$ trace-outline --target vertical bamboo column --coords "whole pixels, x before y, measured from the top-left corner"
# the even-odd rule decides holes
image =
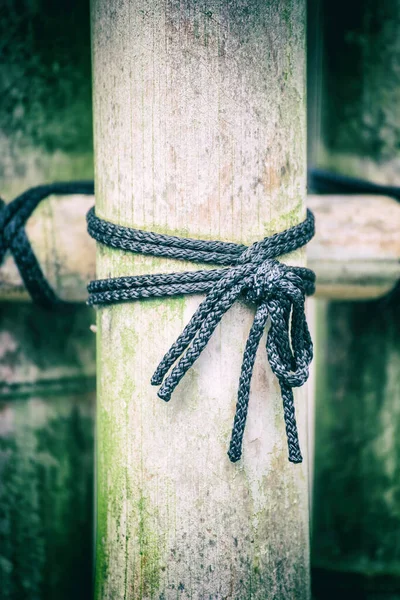
[[[95,337],[89,329],[95,313],[87,307],[77,306],[68,310],[44,310],[32,304],[0,302],[0,600],[35,600],[49,598],[60,600],[87,600],[92,596],[93,479],[95,384]],[[7,202],[30,187],[53,181],[93,178],[93,171],[89,4],[87,0],[60,0],[56,2],[22,0],[17,4],[11,0],[5,0],[0,6],[0,196]],[[59,245],[59,199],[53,198],[43,203],[30,221],[27,230],[36,229],[41,246],[49,249]],[[45,271],[55,275],[52,284],[63,278],[64,267],[55,259],[41,264]],[[62,236],[74,244],[67,226]],[[33,240],[34,252],[39,249]],[[3,285],[4,271],[0,276]]]
[[[227,456],[243,350],[254,312],[239,303],[225,317],[204,352],[166,405],[149,384],[153,370],[193,313],[201,297],[186,297],[122,304],[98,310],[97,530],[96,599],[197,598],[305,599],[309,597],[309,562],[307,466],[288,463],[282,406],[277,383],[267,364],[265,345],[261,347],[255,369],[242,461],[231,465]],[[152,0],[147,2],[92,0],[96,190],[96,214],[115,223],[178,235],[249,243],[301,221],[305,215],[305,0],[256,0],[242,4],[213,0],[203,2]],[[98,247],[98,277],[194,269],[196,265],[125,254]],[[295,396],[302,447],[306,455],[306,398],[303,390]],[[287,259],[303,265],[303,251]]]
[[[317,367],[316,453],[313,543],[313,565],[317,570],[315,580],[321,599],[332,593],[343,597],[343,584],[352,585],[351,598],[359,593],[375,598],[385,590],[389,598],[398,596],[400,585],[400,518],[399,507],[400,487],[399,469],[400,461],[400,319],[398,291],[379,300],[366,302],[331,302],[319,305],[319,362]],[[398,185],[400,169],[399,137],[400,133],[400,3],[396,0],[379,2],[358,0],[350,4],[342,0],[334,4],[324,0],[324,74],[322,92],[322,136],[319,142],[318,166],[340,173],[390,185]]]

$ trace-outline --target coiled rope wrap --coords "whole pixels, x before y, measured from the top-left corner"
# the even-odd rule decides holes
[[[24,227],[26,222],[36,208],[43,200],[52,195],[94,194],[94,181],[77,181],[75,182],[58,182],[34,187],[26,191],[7,204],[0,200],[0,266],[3,261],[8,250],[12,253],[24,284],[33,301],[47,308],[58,306],[66,306],[70,304],[62,300],[57,296],[45,277],[27,237]]]
[[[168,402],[177,385],[202,352],[224,313],[241,297],[256,305],[256,312],[244,352],[239,384],[237,404],[228,456],[233,463],[239,460],[242,453],[242,443],[247,414],[251,379],[257,349],[269,317],[270,323],[267,339],[267,352],[270,365],[279,382],[282,396],[290,462],[302,462],[296,423],[292,388],[303,385],[307,379],[312,358],[312,343],[305,316],[305,296],[315,292],[315,274],[307,268],[286,266],[275,259],[280,256],[292,252],[308,243],[314,235],[314,217],[308,209],[305,222],[248,246],[226,242],[197,240],[165,235],[121,226],[98,218],[93,208],[87,214],[88,232],[97,241],[110,247],[147,255],[220,265],[225,268],[178,273],[122,277],[92,281],[89,285],[89,305],[104,305],[147,298],[203,293],[207,294],[183,331],[160,362],[151,380],[151,384],[161,386],[157,396]]]

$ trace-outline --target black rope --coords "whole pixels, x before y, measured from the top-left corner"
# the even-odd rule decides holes
[[[383,195],[393,197],[400,202],[400,187],[379,184],[357,178],[342,175],[321,169],[314,168],[308,171],[308,187],[317,193],[322,194],[350,194]]]
[[[82,181],[80,182],[58,182],[51,184],[38,186],[30,189],[17,197],[11,202],[6,204],[0,199],[0,266],[3,261],[8,250],[12,253],[22,279],[27,290],[34,301],[47,308],[61,305],[65,306],[69,304],[58,297],[44,276],[27,236],[24,227],[26,222],[40,202],[51,195],[94,194],[94,181]]]
[[[225,268],[189,272],[112,278],[90,282],[88,305],[104,305],[147,298],[203,293],[207,294],[184,330],[162,359],[152,378],[151,384],[161,386],[157,395],[167,402],[180,381],[202,352],[224,313],[241,297],[256,305],[256,313],[245,348],[240,378],[236,411],[228,455],[232,462],[239,460],[242,452],[242,443],[248,408],[250,384],[257,349],[268,319],[270,323],[267,339],[267,352],[270,365],[279,382],[282,396],[290,462],[302,462],[295,416],[292,388],[303,385],[307,379],[312,358],[312,344],[305,316],[305,296],[314,293],[315,275],[311,270],[299,267],[288,267],[274,259],[280,256],[292,252],[308,243],[314,235],[314,217],[309,210],[305,221],[287,230],[255,243],[250,247],[232,243],[187,239],[124,227],[98,218],[92,208],[87,215],[88,233],[100,243],[115,248],[142,254],[219,265]]]
[[[267,352],[271,367],[278,379],[282,395],[290,461],[299,463],[302,459],[298,439],[292,389],[307,381],[309,364],[312,358],[312,345],[304,313],[304,296],[314,293],[315,275],[311,270],[297,267],[288,267],[274,259],[306,244],[314,235],[314,218],[309,210],[305,222],[248,247],[238,244],[178,238],[119,226],[99,219],[92,208],[87,215],[89,235],[107,246],[148,255],[219,265],[225,268],[192,272],[123,277],[94,281],[89,284],[89,305],[99,305],[145,298],[204,293],[208,294],[182,333],[164,357],[153,376],[152,384],[161,386],[158,395],[167,402],[179,382],[201,353],[223,315],[240,296],[256,304],[256,313],[245,348],[239,385],[238,398],[229,452],[231,461],[239,460],[248,407],[250,383],[257,349],[269,316],[271,323],[267,338]],[[60,182],[31,188],[6,205],[0,198],[0,265],[8,250],[12,253],[26,288],[34,301],[45,307],[70,306],[57,296],[45,278],[24,230],[25,223],[40,202],[51,195],[94,194],[94,181]],[[318,193],[361,194],[378,194],[390,196],[400,201],[400,188],[382,185],[317,169],[311,169],[308,174],[309,187]]]

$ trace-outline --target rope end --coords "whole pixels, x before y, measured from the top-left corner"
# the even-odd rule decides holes
[[[162,377],[161,377],[156,373],[152,375],[151,381],[151,385],[156,386],[157,386],[161,385],[162,381]]]
[[[293,455],[289,455],[289,462],[293,463],[294,464],[298,464],[303,462],[303,458],[300,452],[297,453]]]
[[[162,389],[162,388],[157,392],[158,397],[168,403],[171,398],[171,394],[167,391]]]
[[[241,458],[241,452],[237,452],[230,450],[229,450],[227,454],[231,462],[234,463],[238,462]]]

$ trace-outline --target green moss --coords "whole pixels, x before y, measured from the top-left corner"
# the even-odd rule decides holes
[[[283,230],[291,227],[299,223],[299,222],[303,217],[305,209],[303,199],[299,199],[292,210],[284,213],[278,217],[267,222],[264,222],[264,226],[266,231],[269,235]]]
[[[98,437],[99,441],[99,511],[105,518],[98,530],[98,597],[154,597],[160,600],[166,597],[200,595],[205,588],[209,594],[221,594],[228,576],[232,576],[232,589],[240,598],[263,597],[265,590],[273,590],[270,598],[307,597],[306,551],[301,555],[307,533],[298,526],[304,515],[294,507],[292,523],[288,523],[282,539],[282,522],[286,523],[283,504],[258,511],[262,524],[253,526],[260,542],[253,562],[247,515],[250,519],[258,509],[242,508],[248,492],[238,469],[236,482],[222,469],[219,476],[217,468],[210,460],[210,472],[204,472],[205,481],[200,481],[197,469],[183,473],[184,465],[172,461],[172,474],[159,470],[159,457],[154,465],[148,465],[149,455],[157,448],[148,446],[159,427],[151,395],[141,369],[149,370],[149,358],[158,352],[157,343],[165,344],[169,336],[160,334],[157,328],[171,330],[170,320],[183,317],[192,300],[177,298],[108,307],[99,312],[99,360],[102,367],[100,372]],[[238,107],[234,128],[240,125],[241,110],[250,129],[241,165],[234,159],[237,171],[257,169],[252,159],[259,159],[260,171],[264,162],[271,164],[284,146],[290,155],[283,160],[292,168],[282,185],[286,197],[276,199],[281,178],[278,170],[273,183],[266,176],[264,189],[287,209],[287,216],[271,225],[279,230],[298,222],[302,215],[301,206],[295,187],[304,172],[304,124],[301,50],[297,42],[304,36],[300,2],[288,2],[297,15],[290,27],[280,13],[281,2],[256,0],[239,6],[213,4],[207,13],[198,5],[171,6],[166,23],[168,35],[177,42],[175,24],[179,23],[179,39],[183,34],[188,52],[200,53],[212,66],[213,56],[223,56],[225,39],[228,56],[218,66],[218,95],[233,91],[244,82],[247,93],[231,99]],[[175,271],[174,262],[131,257],[99,249],[100,276],[151,272],[160,267]],[[213,522],[219,515],[228,517],[232,509],[233,527],[241,528],[241,517],[247,539],[239,539],[236,552],[228,556],[230,537],[214,540]],[[183,524],[175,503],[175,495],[184,492],[188,483],[201,489],[195,519]],[[222,129],[219,118],[215,125],[220,138],[209,138],[228,150],[236,144],[235,135]],[[95,23],[102,41],[105,23],[113,24],[114,18],[103,2]],[[213,573],[215,561],[199,549],[203,534],[207,549],[215,544],[222,573]],[[255,156],[250,149],[253,135],[257,137],[258,121],[271,146],[263,156],[263,144],[254,139]],[[184,584],[178,577],[189,547],[195,552],[194,563],[185,574]],[[225,510],[226,498],[222,493],[233,494],[237,484],[239,513],[231,505]],[[199,15],[199,26],[195,32],[202,45],[191,48],[193,14]],[[150,106],[146,105],[143,123],[143,136],[152,135],[148,120]],[[218,489],[210,489],[211,507],[205,505],[203,489],[208,481]],[[301,564],[297,569],[294,584],[285,574],[299,557]],[[265,127],[265,101],[271,104],[274,122]],[[178,167],[191,168],[192,156],[177,156]],[[188,235],[188,231],[156,227],[157,231],[180,236]],[[190,385],[190,394],[183,394],[185,404],[200,396],[199,391]],[[214,201],[218,202],[218,194],[228,194],[216,176]],[[261,490],[276,489],[277,480],[260,481]],[[262,104],[260,110],[246,99],[253,91]],[[98,199],[106,217],[111,215],[112,205],[105,211],[106,197]],[[267,31],[276,30],[276,37],[265,45]],[[169,485],[172,493],[165,506],[160,506]],[[137,344],[136,332],[140,328],[147,339]],[[102,175],[103,189],[112,184],[107,175]],[[97,98],[102,102],[111,97],[102,90]],[[126,411],[131,399],[137,404],[130,414]],[[281,465],[273,465],[281,482],[282,487]],[[162,426],[168,427],[169,418],[162,416]],[[182,522],[184,530],[171,539]],[[229,435],[230,423],[225,423],[224,434]],[[197,424],[195,435],[208,435],[200,430]],[[121,179],[121,191],[127,184],[127,179]],[[144,446],[131,450],[130,443]],[[130,429],[146,427],[143,433]],[[264,540],[270,540],[271,553]],[[146,170],[145,176],[151,178],[153,174]],[[154,97],[157,111],[159,96]],[[212,508],[214,502],[218,503],[214,514]],[[293,550],[293,538],[297,534],[296,544]],[[124,216],[129,221],[129,207]],[[289,133],[294,143],[287,142]],[[126,22],[118,22],[124,30]],[[177,268],[188,268],[182,263]],[[293,34],[295,41],[287,39]]]
[[[108,456],[113,447],[112,441],[110,440],[111,428],[107,412],[103,410],[101,404],[97,403],[96,422],[96,446],[95,450],[96,470],[96,492],[95,496],[96,508],[95,565],[95,598],[99,599],[103,597],[103,584],[107,581],[108,569],[108,558],[106,546],[108,527],[108,495],[105,491],[107,486],[107,481],[106,470],[102,461],[103,457]],[[101,336],[101,319],[97,317],[97,332],[96,339],[98,352]],[[101,398],[102,388],[102,379],[98,376],[97,389],[97,395]]]
[[[140,556],[140,596],[145,597],[154,598],[160,586],[160,564],[159,541],[157,534],[153,530],[154,515],[150,515],[148,505],[146,498],[142,495],[138,503],[138,516],[139,520],[138,527],[138,540]]]

